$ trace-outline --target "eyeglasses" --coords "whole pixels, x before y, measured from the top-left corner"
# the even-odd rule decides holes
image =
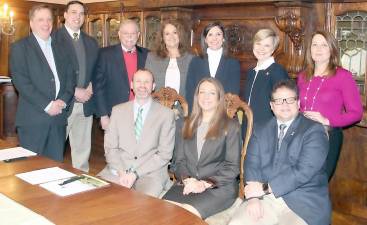
[[[287,98],[283,98],[273,99],[271,101],[276,105],[282,105],[285,101],[288,104],[292,104],[296,102],[298,98],[296,97],[291,97]]]
[[[138,32],[133,32],[135,33],[122,33],[122,36],[126,37],[130,37],[133,36],[133,37],[138,35]]]

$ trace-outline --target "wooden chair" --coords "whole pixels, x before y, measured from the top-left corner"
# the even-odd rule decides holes
[[[244,195],[244,182],[243,178],[244,172],[244,162],[250,138],[252,133],[253,125],[253,114],[251,109],[248,105],[248,104],[241,100],[238,95],[230,94],[232,93],[228,93],[225,95],[225,99],[227,108],[227,115],[231,118],[235,118],[233,117],[238,116],[237,112],[241,111],[243,113],[241,117],[242,118],[242,122],[244,121],[244,117],[246,117],[247,121],[247,129],[245,135],[244,133],[243,142],[241,153],[240,168],[240,178],[239,197],[243,199]]]
[[[182,112],[184,117],[187,117],[188,113],[188,106],[187,102],[183,96],[179,95],[175,89],[168,87],[165,87],[161,88],[152,94],[152,98],[157,100],[163,105],[169,108],[173,109],[175,103],[177,100],[180,104],[183,112]],[[173,172],[169,171],[169,175],[171,180],[174,181],[176,180]]]
[[[245,135],[243,139],[243,143],[241,152],[240,167],[240,178],[239,191],[239,195],[237,199],[230,208],[218,213],[213,215],[209,217],[205,220],[209,225],[223,225],[227,224],[236,210],[242,202],[244,195],[244,182],[243,178],[244,174],[244,162],[250,138],[252,133],[253,123],[253,115],[252,111],[248,105],[239,98],[239,96],[229,93],[228,92],[225,96],[226,105],[227,109],[227,113],[228,117],[233,118],[238,115],[242,123],[245,120],[242,118],[246,117],[247,121],[247,129]],[[243,114],[239,116],[237,112],[242,112]]]
[[[152,94],[153,99],[157,99],[161,104],[169,108],[173,109],[175,103],[177,100],[180,104],[182,108],[183,112],[183,116],[186,117],[188,114],[188,106],[187,102],[184,97],[178,94],[175,89],[168,87],[164,87],[160,89]]]

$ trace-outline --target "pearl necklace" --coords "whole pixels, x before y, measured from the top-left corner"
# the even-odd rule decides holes
[[[313,111],[313,107],[314,107],[315,100],[322,85],[325,80],[325,78],[322,78],[320,83],[316,90],[315,94],[312,98],[312,102],[311,107],[307,110],[307,104],[308,94],[310,87],[312,80],[313,82],[313,77],[309,82],[308,86],[306,90],[306,94],[304,98],[305,102],[305,111],[311,111]]]

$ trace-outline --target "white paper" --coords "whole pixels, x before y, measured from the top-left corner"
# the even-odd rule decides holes
[[[88,184],[83,184],[83,183],[79,181],[75,181],[65,185],[59,185],[64,181],[62,180],[60,181],[56,181],[40,184],[40,186],[60,196],[66,196],[94,189],[96,188]]]
[[[83,174],[82,177],[84,177],[83,179],[70,182],[70,183],[63,185],[61,185],[66,179],[54,181],[46,183],[40,184],[40,186],[51,192],[63,197],[66,196],[72,195],[78,193],[87,191],[110,185],[109,184],[109,183],[94,177]]]
[[[33,185],[35,184],[39,184],[48,182],[67,178],[72,177],[77,175],[75,174],[65,170],[58,167],[52,167],[50,168],[43,169],[17,174],[16,176],[21,179]]]
[[[15,147],[13,148],[9,148],[0,150],[0,161],[3,160],[11,159],[21,157],[25,157],[38,155],[36,153],[29,150],[25,149],[21,147]]]

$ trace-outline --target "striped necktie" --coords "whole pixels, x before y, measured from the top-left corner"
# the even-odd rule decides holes
[[[280,150],[281,144],[285,135],[285,131],[284,133],[286,127],[288,126],[284,124],[280,124],[279,126],[279,130],[278,143],[278,151]]]
[[[73,40],[76,41],[80,38],[79,37],[78,33],[73,33]]]
[[[143,108],[140,107],[138,110],[138,112],[135,122],[135,132],[136,140],[139,140],[140,138],[141,133],[142,131],[143,123],[142,118],[143,120],[142,116]]]

